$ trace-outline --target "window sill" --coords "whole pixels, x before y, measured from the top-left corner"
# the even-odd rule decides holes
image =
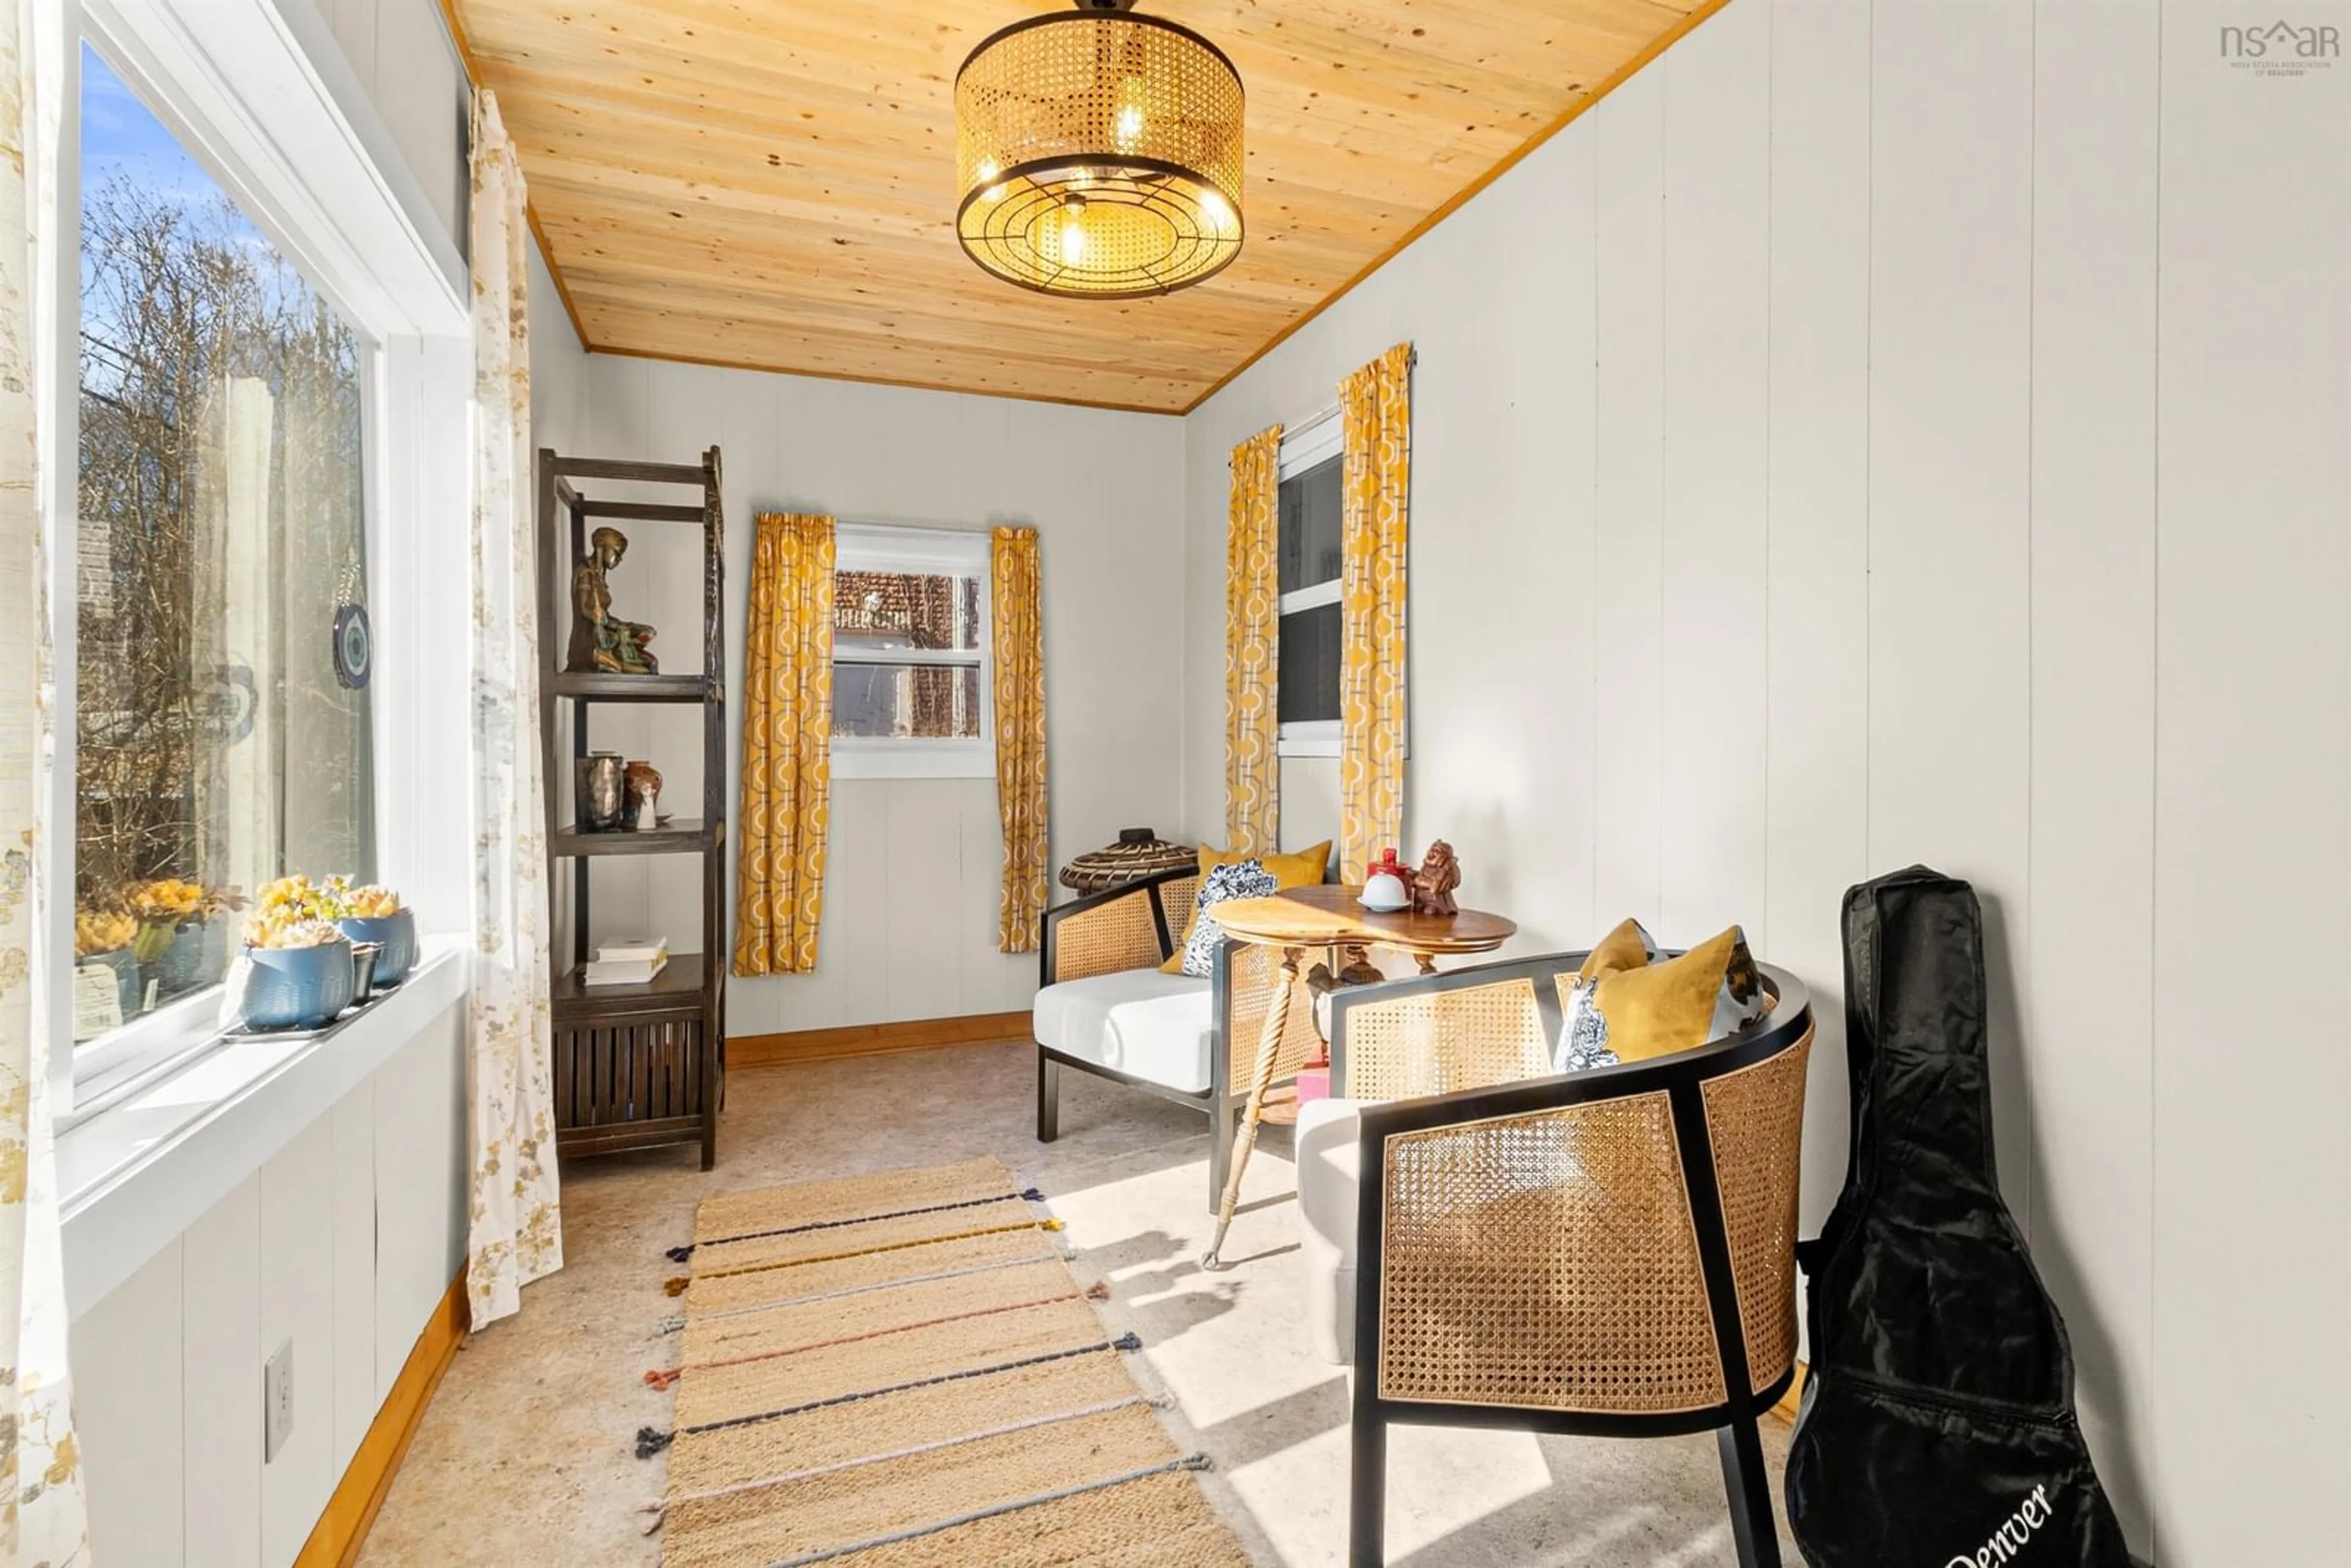
[[[113,1290],[451,1007],[464,1004],[468,946],[458,937],[428,939],[425,955],[404,985],[332,1032],[217,1040],[130,1090],[58,1134],[57,1160],[68,1314],[78,1317]]]

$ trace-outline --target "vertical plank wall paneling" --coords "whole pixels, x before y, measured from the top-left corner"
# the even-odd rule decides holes
[[[253,1568],[262,1558],[263,1404],[256,1396],[262,1281],[260,1177],[249,1176],[186,1231],[181,1241],[183,1305],[183,1448],[184,1560],[191,1568]]]
[[[1577,944],[1593,918],[1594,733],[1579,704],[1527,689],[1529,671],[1564,691],[1589,691],[1596,664],[1592,631],[1597,463],[1590,439],[1557,440],[1558,429],[1590,433],[1598,415],[1594,153],[1589,139],[1558,139],[1531,157],[1545,168],[1545,183],[1499,183],[1479,198],[1503,204],[1512,241],[1507,286],[1488,294],[1482,337],[1517,346],[1506,374],[1510,393],[1499,469],[1507,480],[1479,553],[1459,555],[1451,570],[1497,593],[1499,612],[1468,621],[1497,650],[1490,687],[1474,717],[1476,727],[1421,725],[1435,755],[1460,752],[1474,758],[1485,779],[1508,779],[1508,790],[1496,789],[1479,839],[1512,852],[1481,854],[1476,871],[1481,888],[1501,883],[1525,940],[1553,950]],[[1459,691],[1459,683],[1429,681],[1416,692],[1424,714],[1442,714]],[[1455,825],[1449,817],[1421,816],[1404,852]],[[1464,448],[1472,467],[1485,464],[1487,433],[1468,431]],[[1469,775],[1438,800],[1479,792],[1480,778]]]
[[[2276,19],[2200,0],[1737,0],[1187,418],[1189,829],[1220,822],[1223,453],[1393,340],[1417,340],[1410,833],[1471,839],[1467,895],[1535,912],[1524,949],[1578,946],[1628,912],[1683,942],[1731,916],[1818,988],[1826,1014],[1807,1115],[1805,1217],[1817,1225],[1844,1165],[1837,895],[1861,877],[1923,860],[1973,880],[1988,906],[2001,1176],[2076,1343],[2085,1426],[2137,1551],[2172,1563],[2322,1564],[2351,1533],[2350,1448],[2334,1414],[2351,1396],[2351,1354],[2340,1334],[2339,1119],[2351,1063],[2325,1032],[2338,958],[2351,940],[2339,885],[2351,839],[2335,796],[2351,763],[2351,725],[2335,699],[2351,652],[2337,603],[2351,565],[2351,302],[2340,282],[2351,243],[2351,62],[2268,77],[2223,57],[2220,27]],[[1510,256],[1532,214],[1575,233],[1590,214],[1595,267],[1552,266],[1551,288],[1591,299],[1596,379],[1531,377],[1528,355],[1585,306],[1529,301]],[[1591,798],[1566,756],[1548,813],[1516,781],[1539,775],[1537,719],[1589,728]],[[1588,569],[1561,561],[1556,507],[1597,484]],[[1491,625],[1528,601],[1522,580],[1468,594],[1468,570],[1536,580],[1557,609],[1533,633]],[[1559,932],[1546,880],[1578,888],[1589,856],[1593,910],[1583,928]],[[2286,18],[2351,33],[2351,4],[2323,0]],[[1760,759],[1731,695],[1758,692],[1767,724]],[[1328,782],[1285,768],[1286,819],[1334,809],[1288,796]],[[1485,375],[1526,390],[1503,411],[1476,390]],[[1561,841],[1557,821],[1590,821],[1584,842]]]
[[[1769,516],[1766,695],[1765,951],[1812,984],[1818,1028],[1809,1078],[1802,1218],[1809,1233],[1822,1222],[1843,1175],[1844,1083],[1840,895],[1868,874],[1868,485],[1870,17],[1866,7],[1824,0],[1783,0],[1771,10]]]
[[[2170,1],[2163,6],[2159,204],[2155,894],[2152,1470],[2158,1543],[2178,1563],[2302,1563],[2337,1560],[2351,1534],[2351,1447],[2341,1415],[2351,1390],[2351,1342],[2343,1335],[2345,1129],[2351,1069],[2336,1024],[2351,921],[2342,875],[2351,853],[2341,782],[2351,774],[2344,584],[2351,580],[2351,306],[2343,266],[2351,246],[2351,61],[2293,78],[2238,69],[2217,50],[2220,25],[2266,21],[2230,5]],[[2351,30],[2351,5],[2297,6],[2289,19]]]
[[[714,443],[724,451],[726,512],[726,654],[730,693],[739,695],[755,516],[765,509],[822,512],[851,521],[977,527],[1034,521],[1042,532],[1054,861],[1105,841],[1128,824],[1174,831],[1179,813],[1181,617],[1179,571],[1162,569],[1181,531],[1183,427],[1172,419],[592,355],[567,372],[582,379],[580,450],[594,455],[689,462]],[[729,993],[729,1032],[743,1035],[1005,1011],[1025,1007],[1034,986],[1036,957],[996,952],[1001,844],[993,779],[858,779],[835,776],[819,967],[810,975],[733,982]],[[665,670],[700,667],[701,568],[692,530],[650,523],[626,526],[632,549],[613,585],[622,611],[656,625]],[[614,857],[594,866],[594,937],[653,929],[683,952],[700,948],[698,867],[662,857]],[[701,812],[701,719],[689,709],[606,710],[595,716],[595,743],[648,758],[663,773],[668,804],[684,816]],[[740,701],[728,713],[728,800],[739,790]],[[597,495],[632,496],[631,487],[602,484]]]
[[[1648,69],[1631,78],[1585,117],[1596,147],[1596,290],[1598,328],[1597,511],[1593,566],[1595,682],[1590,710],[1594,736],[1593,894],[1597,923],[1612,924],[1624,915],[1657,922],[1662,879],[1662,831],[1658,794],[1662,741],[1661,625],[1664,429],[1664,123],[1669,73]],[[1417,538],[1426,548],[1434,520],[1416,507]]]
[[[285,1568],[305,1543],[465,1254],[465,1212],[460,1133],[462,1007],[450,1009],[315,1120],[163,1249],[71,1323],[77,1424],[87,1462],[94,1560],[102,1563]],[[263,1367],[266,1356],[286,1342],[293,1343],[293,1427],[276,1458],[264,1460]]]
[[[2032,1234],[2037,1265],[2063,1299],[2078,1303],[2067,1323],[2079,1364],[2083,1417],[2131,1539],[2148,1539],[2150,1302],[2144,1289],[2097,1291],[2097,1281],[2146,1281],[2151,1251],[2151,935],[2153,919],[2156,189],[2158,20],[2152,5],[2044,5],[2035,29],[2031,598],[2031,862],[2024,1024],[2032,1056]]]
[[[335,1322],[336,1249],[334,1113],[313,1121],[263,1166],[259,1177],[259,1283],[257,1328],[243,1359],[246,1400],[253,1401],[259,1381],[252,1374],[281,1345],[293,1345],[292,1430],[308,1440],[288,1443],[261,1469],[261,1561],[266,1564],[291,1562],[315,1525],[342,1472],[335,1455],[337,1372],[349,1358],[330,1352],[339,1343]]]
[[[1766,895],[1766,644],[1770,316],[1770,10],[1735,6],[1663,57],[1667,108],[1663,157],[1663,470],[1657,643],[1661,696],[1657,785],[1661,876],[1656,916],[1661,927],[1697,936],[1744,920],[1757,946],[1770,951]]]
[[[2029,1219],[2028,1085],[2018,1029],[2029,840],[2029,544],[2032,9],[1967,0],[1922,0],[1873,10],[1870,469],[1870,864],[1878,871],[1921,860],[1976,883],[1984,908],[1995,1130],[2003,1186],[2022,1219]]]
[[[348,1093],[330,1112],[332,1133],[332,1331],[340,1352],[334,1357],[331,1376],[333,1420],[330,1469],[339,1479],[357,1451],[381,1402],[376,1376],[376,1267],[374,1095],[372,1080]]]
[[[183,1241],[175,1239],[72,1323],[69,1346],[76,1433],[83,1455],[93,1562],[141,1564],[145,1568],[177,1568],[189,1560],[186,1546]]]

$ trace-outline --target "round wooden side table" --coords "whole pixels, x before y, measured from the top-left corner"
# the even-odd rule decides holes
[[[1343,978],[1373,977],[1366,950],[1375,946],[1410,953],[1423,974],[1434,973],[1437,956],[1483,954],[1496,950],[1516,932],[1514,921],[1485,912],[1463,909],[1449,916],[1369,911],[1357,902],[1362,889],[1353,886],[1322,885],[1288,890],[1272,897],[1227,901],[1213,905],[1210,916],[1228,939],[1280,949],[1281,983],[1262,1026],[1250,1091],[1219,1207],[1214,1238],[1201,1262],[1209,1270],[1221,1269],[1220,1250],[1235,1212],[1242,1176],[1254,1146],[1269,1089],[1282,1054],[1290,1013],[1301,1000],[1312,1019],[1311,997],[1301,998],[1300,988],[1311,988],[1302,965],[1309,948],[1340,948],[1348,954]]]

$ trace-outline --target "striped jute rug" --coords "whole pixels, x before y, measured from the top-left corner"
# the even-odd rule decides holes
[[[641,1431],[639,1455],[670,1454],[664,1517],[665,1568],[778,1568],[844,1560],[860,1568],[962,1568],[966,1565],[1115,1564],[1124,1568],[1222,1568],[1249,1561],[1189,1474],[1203,1463],[1179,1452],[1123,1362],[1139,1342],[1110,1335],[1070,1271],[1037,1192],[1020,1193],[997,1161],[979,1161],[710,1197],[700,1207],[682,1281],[684,1317],[670,1323],[675,1364],[647,1373],[648,1384],[677,1389],[674,1432]]]

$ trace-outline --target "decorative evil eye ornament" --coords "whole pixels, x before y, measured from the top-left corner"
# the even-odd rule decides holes
[[[365,607],[356,603],[343,603],[337,608],[333,631],[333,654],[335,672],[339,684],[346,689],[360,690],[368,685],[371,673],[372,643],[371,625]]]

